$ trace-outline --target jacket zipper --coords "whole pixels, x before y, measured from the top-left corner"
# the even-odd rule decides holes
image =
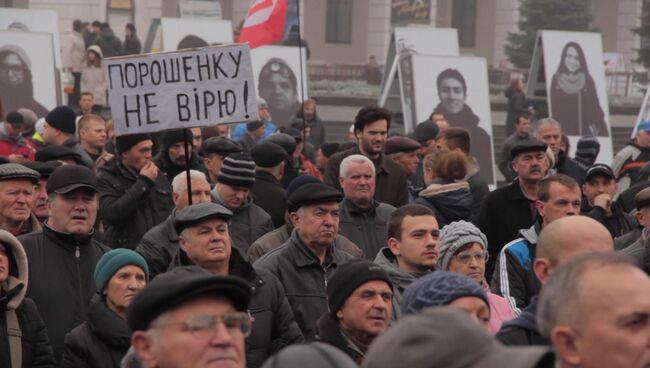
[[[82,313],[80,317],[84,320],[86,318],[85,305],[83,298],[82,283],[80,266],[79,262],[80,256],[80,248],[78,244],[76,244],[75,249],[75,259],[77,274],[78,289],[79,295],[79,300],[81,308]]]

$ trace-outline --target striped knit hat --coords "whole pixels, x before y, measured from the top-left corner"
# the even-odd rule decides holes
[[[223,162],[219,175],[217,178],[217,182],[231,186],[250,188],[253,186],[255,179],[255,163],[249,155],[245,153],[235,153],[226,157]]]

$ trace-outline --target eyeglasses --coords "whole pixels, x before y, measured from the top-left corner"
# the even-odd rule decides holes
[[[487,262],[489,258],[489,252],[485,251],[480,251],[474,252],[464,251],[457,254],[455,256],[458,261],[463,264],[469,264],[473,258],[475,260],[478,262],[482,261]]]
[[[184,331],[188,332],[193,336],[197,338],[205,339],[213,337],[216,326],[221,322],[231,332],[241,332],[246,338],[250,335],[252,324],[251,316],[247,313],[241,312],[230,312],[222,316],[210,315],[197,315],[186,321],[163,323],[153,325],[152,328],[160,328],[173,325],[180,325]]]

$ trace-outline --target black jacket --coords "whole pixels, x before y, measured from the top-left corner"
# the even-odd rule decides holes
[[[471,214],[471,207],[473,199],[467,182],[455,182],[437,178],[426,188],[419,193],[420,197],[415,202],[431,209],[434,213],[439,226],[441,228],[452,222],[463,220],[469,221]]]
[[[45,225],[43,231],[24,235],[19,238],[25,249],[29,265],[29,287],[27,291],[27,296],[34,300],[42,315],[57,360],[59,360],[63,351],[64,336],[72,329],[86,320],[87,312],[92,296],[97,292],[93,276],[96,264],[104,253],[108,251],[106,247],[92,239],[91,235],[76,236],[57,232]]]
[[[100,208],[100,212],[102,220],[106,226],[106,244],[112,248],[124,248],[135,249],[142,237],[147,231],[163,221],[168,217],[174,207],[171,195],[171,185],[163,173],[159,172],[155,182],[142,175],[134,175],[126,169],[117,158],[98,169],[98,177]]]
[[[613,238],[616,238],[634,230],[640,226],[633,216],[623,211],[621,205],[617,202],[612,202],[611,207],[611,215],[607,215],[607,213],[603,208],[596,206],[591,208],[585,200],[584,207],[582,210],[582,214],[592,218],[600,223],[607,228]]]
[[[142,52],[141,43],[139,39],[136,34],[134,34],[130,37],[125,37],[125,39],[123,45],[123,54],[126,55],[130,55],[139,54]]]
[[[485,178],[481,174],[478,167],[474,166],[476,170],[468,175],[467,180],[472,198],[470,213],[470,220],[473,224],[477,224],[479,220],[480,214],[485,198],[490,191],[488,184]]]
[[[512,346],[528,346],[537,345],[550,346],[550,341],[542,336],[539,331],[536,320],[537,297],[533,297],[529,306],[522,310],[522,313],[515,319],[504,323],[500,330],[496,335],[495,338],[505,345]]]
[[[373,200],[368,209],[362,209],[346,198],[340,203],[339,224],[339,234],[344,236],[351,240],[354,244],[361,248],[366,259],[373,261],[377,254],[387,243],[387,222],[396,208],[386,203],[380,203]]]
[[[586,169],[581,165],[572,159],[562,152],[558,156],[558,162],[556,163],[556,167],[557,173],[567,175],[573,178],[580,184],[584,183],[586,175]]]
[[[354,257],[349,254],[339,250],[333,245],[328,248],[325,261],[322,265],[317,256],[312,253],[302,241],[294,230],[289,240],[279,248],[274,249],[257,260],[254,265],[256,270],[267,270],[277,277],[283,285],[297,323],[306,339],[312,342],[316,333],[316,324],[321,315],[328,311],[327,294],[326,289],[327,281],[341,265]]]
[[[360,366],[366,355],[357,347],[344,338],[341,332],[339,323],[337,319],[329,313],[325,313],[318,321],[318,333],[316,337],[316,340],[332,345],[345,353]]]
[[[146,260],[149,270],[149,275],[150,281],[159,274],[165,272],[168,268],[174,256],[178,252],[179,246],[178,235],[173,225],[176,213],[175,209],[168,218],[148,231],[142,238],[139,244],[135,250]]]
[[[264,171],[256,170],[255,175],[255,182],[251,191],[254,198],[254,203],[260,207],[269,214],[273,222],[275,229],[285,224],[285,217],[287,194],[280,181],[275,178],[271,173]]]
[[[229,263],[229,275],[243,278],[249,282],[253,291],[251,302],[249,306],[249,311],[254,320],[251,335],[246,338],[246,352],[247,368],[259,368],[267,358],[288,345],[302,343],[304,339],[296,322],[280,282],[274,275],[264,269],[255,269],[247,262],[242,254],[236,248],[232,248]],[[193,265],[181,249],[174,258],[170,267]]]
[[[478,226],[481,231],[485,234],[488,242],[489,260],[486,266],[486,280],[491,280],[495,262],[498,257],[500,250],[509,242],[517,237],[520,229],[526,229],[531,227],[534,223],[537,217],[537,213],[532,202],[524,196],[519,181],[517,180],[504,187],[499,188],[489,193],[486,197],[479,217]]]
[[[65,338],[65,349],[61,363],[62,368],[74,368],[78,367],[95,368],[119,368],[122,359],[131,345],[131,333],[125,320],[109,309],[99,295],[95,295],[93,302],[89,309],[87,321],[73,329]]]
[[[527,104],[526,97],[523,91],[519,90],[515,90],[509,87],[504,93],[506,98],[508,99],[506,123],[506,135],[509,136],[514,134],[517,117],[523,114],[528,114]]]
[[[167,150],[161,150],[153,159],[153,161],[160,170],[166,177],[170,184],[177,175],[186,170],[185,165],[178,166],[170,160]],[[206,171],[204,166],[200,159],[191,151],[190,161],[190,169],[199,171],[205,173]],[[191,144],[188,148],[191,150]]]
[[[92,159],[79,143],[75,137],[71,137],[62,144],[62,146],[70,149],[77,153],[81,156],[81,160],[84,166],[94,170],[94,162]]]

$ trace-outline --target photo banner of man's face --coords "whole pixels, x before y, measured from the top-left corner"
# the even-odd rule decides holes
[[[161,18],[162,44],[162,51],[172,51],[190,48],[195,48],[218,44],[229,43],[233,43],[232,25],[230,20],[217,20],[170,18]]]
[[[248,44],[233,44],[225,46],[216,46],[176,52],[149,54],[132,57],[109,58],[105,60],[104,67],[107,77],[110,103],[116,135],[122,135],[160,131],[174,128],[208,126],[218,123],[240,122],[258,119],[257,105],[254,94],[254,81]]]

